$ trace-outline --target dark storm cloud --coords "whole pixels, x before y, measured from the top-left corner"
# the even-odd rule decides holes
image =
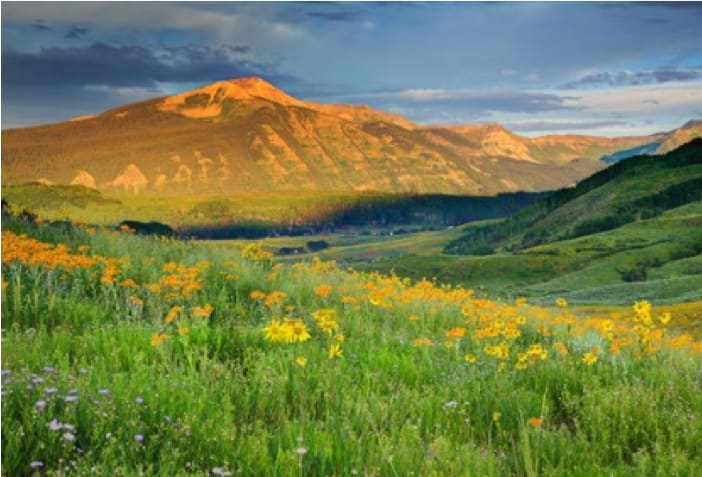
[[[236,45],[234,46],[230,45],[221,45],[221,47],[233,53],[245,54],[251,52],[251,47],[250,47],[246,45]]]
[[[72,26],[69,30],[65,35],[65,38],[72,39],[79,39],[85,36],[89,33],[89,29],[88,29],[84,27],[76,26]]]
[[[31,26],[36,30],[43,31],[51,31],[52,29],[48,26],[45,23],[43,19],[38,19],[33,22]]]
[[[323,20],[339,22],[351,22],[359,20],[360,16],[360,12],[356,11],[346,11],[326,12],[322,12],[317,11],[306,13],[310,17],[318,18]]]
[[[253,61],[246,56],[250,49],[247,45],[229,45],[209,46],[192,44],[183,46],[155,48],[137,45],[117,45],[106,43],[94,43],[83,47],[44,48],[36,52],[22,52],[6,49],[2,50],[2,88],[3,128],[63,120],[76,115],[99,112],[125,103],[163,96],[168,93],[160,89],[159,83],[183,84],[182,89],[219,80],[252,75],[260,76],[274,84],[293,89],[304,82],[293,76],[279,73],[273,65]]]
[[[237,45],[222,45],[218,46],[192,45],[156,49],[137,45],[115,45],[107,43],[94,43],[85,47],[44,48],[37,52],[21,52],[9,50],[2,51],[2,64],[4,71],[2,79],[3,91],[32,86],[53,86],[64,85],[71,87],[95,84],[117,86],[145,86],[160,82],[181,82],[208,81],[255,74],[290,81],[289,77],[277,76],[270,66],[243,58],[240,54],[248,51],[248,47]]]
[[[566,83],[561,86],[562,89],[577,89],[585,87],[602,86],[630,86],[670,82],[677,81],[687,81],[698,80],[702,78],[702,69],[698,68],[684,69],[670,68],[672,69],[660,69],[649,71],[636,71],[604,72],[589,74],[582,77],[577,80]]]

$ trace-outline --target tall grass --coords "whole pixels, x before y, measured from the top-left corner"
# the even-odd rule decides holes
[[[668,336],[662,326],[652,328],[657,349],[635,342],[615,354],[606,335],[606,315],[578,320],[565,308],[545,308],[475,299],[469,291],[425,283],[411,284],[398,278],[352,273],[324,262],[279,266],[254,246],[242,251],[77,227],[41,225],[6,219],[3,228],[69,247],[66,257],[82,254],[96,258],[92,266],[70,270],[14,262],[3,263],[2,475],[60,474],[137,475],[476,475],[696,475],[702,472],[702,383],[700,346],[687,337]],[[475,338],[477,331],[499,322],[519,321],[520,335],[509,342],[509,358],[498,358],[485,351],[485,345],[498,346],[502,338]],[[284,318],[302,320],[312,338],[294,343],[266,341],[262,328]],[[340,329],[329,335],[315,325],[312,313],[333,308]],[[518,355],[538,343],[547,357],[527,360],[526,369],[517,369]],[[633,313],[616,321],[616,337],[633,331]],[[130,258],[110,277],[110,263],[95,257]],[[184,278],[177,296],[169,294],[168,275]],[[339,345],[342,356],[329,359],[331,344]],[[165,320],[174,305],[182,307],[170,323]],[[587,365],[582,359],[593,352],[598,361]]]

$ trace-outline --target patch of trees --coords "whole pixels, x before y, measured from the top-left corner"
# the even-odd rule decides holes
[[[276,251],[276,255],[283,256],[287,256],[301,254],[306,253],[306,249],[303,247],[281,247]]]
[[[311,252],[315,252],[323,250],[329,247],[329,243],[323,240],[318,240],[316,241],[308,241],[306,244],[307,249]]]
[[[176,232],[169,226],[155,221],[147,222],[143,222],[132,220],[125,220],[119,223],[118,229],[125,227],[134,230],[136,234],[145,235],[155,235],[171,237],[176,236]]]

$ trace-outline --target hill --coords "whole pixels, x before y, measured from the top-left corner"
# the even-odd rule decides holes
[[[691,120],[680,128],[672,131],[665,135],[655,153],[661,154],[669,152],[690,141],[695,138],[702,137],[702,120]]]
[[[529,139],[514,134],[499,125],[447,126],[421,127],[401,117],[360,106],[315,103],[297,100],[259,78],[242,78],[215,83],[177,95],[118,107],[97,115],[44,126],[2,131],[3,185],[31,182],[81,185],[107,192],[156,195],[211,194],[221,195],[292,190],[319,191],[368,191],[492,195],[500,192],[549,190],[568,185],[604,167],[599,157],[659,140],[659,136],[614,138],[564,135]]]
[[[637,156],[623,160],[579,183],[576,187],[562,189],[526,208],[502,222],[474,228],[462,238],[446,246],[449,253],[466,253],[489,246],[493,250],[517,250],[612,229],[634,221],[656,217],[666,210],[681,206],[702,199],[702,139],[698,138],[683,146],[662,156]]]

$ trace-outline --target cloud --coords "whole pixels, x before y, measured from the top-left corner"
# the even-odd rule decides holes
[[[518,132],[553,131],[572,131],[606,128],[616,126],[625,126],[629,124],[625,121],[619,120],[599,120],[583,121],[561,120],[536,120],[534,121],[523,121],[506,123],[506,127],[511,130]]]
[[[72,26],[69,30],[65,35],[65,38],[72,39],[79,39],[83,37],[89,33],[89,29],[88,29],[84,27],[76,26]]]
[[[405,90],[364,93],[342,97],[348,99],[360,99],[371,102],[380,103],[394,102],[413,103],[417,105],[488,112],[493,111],[528,113],[569,109],[577,109],[572,103],[577,97],[560,95],[556,93],[507,90],[458,90],[436,89],[409,89]]]
[[[307,16],[319,19],[336,22],[354,22],[360,20],[360,12],[355,10],[342,10],[344,11],[324,12],[319,11],[311,12],[307,13]]]
[[[251,47],[247,45],[221,45],[221,47],[230,51],[234,53],[246,54],[251,52]]]
[[[119,45],[97,42],[86,46],[76,47],[56,47],[44,48],[35,53],[2,50],[2,63],[4,73],[2,79],[3,93],[10,93],[17,88],[56,86],[78,87],[94,84],[118,86],[148,86],[160,82],[205,82],[247,75],[259,75],[278,81],[291,81],[290,77],[277,74],[272,65],[253,61],[248,54],[251,49],[245,45],[222,45],[218,46],[194,45],[156,48],[138,45]]]
[[[152,2],[16,2],[2,7],[3,28],[8,23],[20,24],[30,22],[40,16],[55,25],[70,26],[77,24],[90,28],[92,33],[105,32],[118,33],[127,26],[131,32],[147,33],[165,30],[184,32],[191,32],[204,36],[230,41],[235,38],[242,39],[257,38],[259,43],[270,43],[304,35],[302,29],[273,20],[269,15],[260,15],[261,6],[205,5],[180,3]]]
[[[576,80],[564,84],[559,88],[568,90],[586,88],[608,86],[633,86],[651,84],[657,84],[670,82],[698,80],[702,78],[702,68],[697,67],[695,68],[679,69],[673,68],[638,71],[603,72],[587,74]]]
[[[45,23],[43,19],[36,19],[31,25],[35,30],[44,31],[51,31],[52,29],[48,26]]]
[[[279,73],[275,65],[254,60],[247,45],[225,44],[214,46],[192,44],[172,47],[151,47],[136,45],[120,45],[98,42],[86,46],[44,48],[36,52],[2,51],[2,84],[3,128],[65,120],[69,117],[84,114],[93,114],[122,104],[171,94],[214,81],[243,76],[257,75],[285,88],[305,83],[294,76]]]

